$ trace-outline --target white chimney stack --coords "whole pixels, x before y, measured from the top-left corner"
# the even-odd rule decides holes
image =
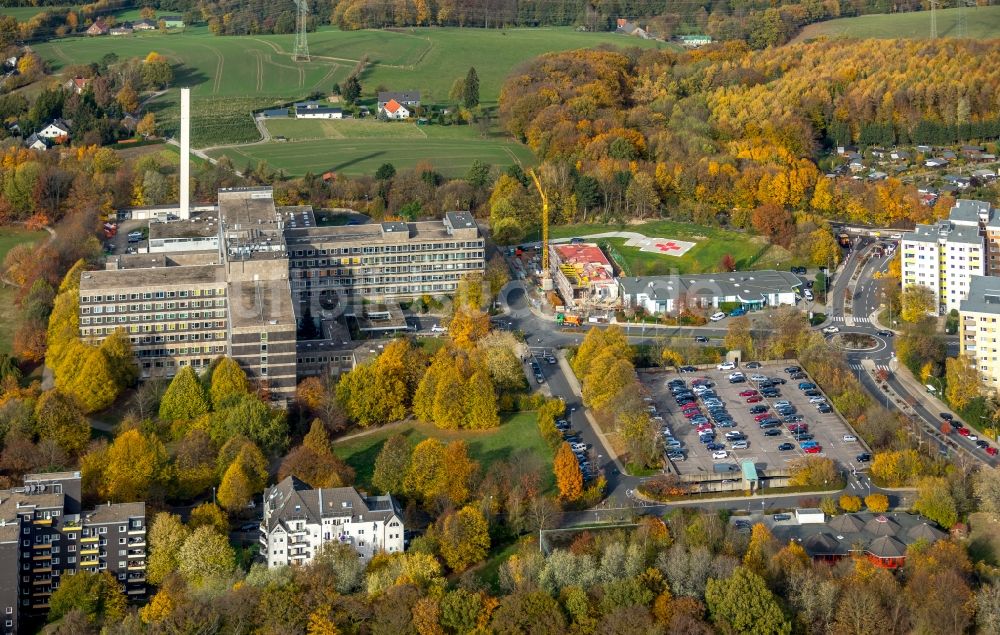
[[[181,113],[180,117],[181,127],[180,154],[180,203],[178,216],[182,219],[190,219],[189,193],[190,139],[190,88],[181,88]]]

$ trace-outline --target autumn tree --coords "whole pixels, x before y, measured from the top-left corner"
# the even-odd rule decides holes
[[[946,386],[945,395],[951,407],[959,411],[964,410],[969,403],[981,394],[980,378],[974,362],[964,354],[957,357],[949,357],[946,361]]]
[[[397,494],[404,491],[404,483],[409,469],[411,452],[410,444],[405,437],[397,434],[388,438],[383,445],[376,458],[372,480],[373,486],[385,494],[393,493]]]
[[[846,512],[851,513],[860,511],[862,504],[861,497],[850,495],[840,495],[838,503],[839,507]]]
[[[220,505],[230,513],[235,513],[245,508],[254,494],[262,490],[266,484],[268,475],[266,458],[254,444],[244,438],[236,438],[227,443],[219,452],[219,460],[222,476],[217,498]]]
[[[730,319],[727,329],[727,333],[724,339],[724,345],[729,351],[740,350],[745,358],[753,358],[755,354],[754,342],[751,330],[751,320],[745,315]]]
[[[121,502],[152,499],[162,494],[161,488],[168,478],[167,453],[162,443],[156,437],[144,434],[134,427],[119,434],[109,448],[107,456],[107,466],[104,472],[104,483],[101,489],[102,494],[109,500]]]
[[[205,502],[193,508],[188,521],[188,526],[193,530],[203,526],[209,527],[213,529],[221,535],[227,535],[229,531],[229,522],[227,516],[219,506],[211,502]]]
[[[513,334],[498,330],[492,331],[479,342],[477,347],[481,355],[482,361],[497,391],[512,393],[522,389],[527,385],[521,362],[516,353],[519,344]]]
[[[226,537],[210,526],[201,526],[185,539],[177,553],[178,571],[190,585],[197,587],[214,580],[226,581],[236,570],[235,554]]]
[[[203,386],[191,366],[185,366],[175,375],[163,396],[160,403],[159,414],[160,419],[167,421],[184,420],[193,420],[209,412],[209,399]]]
[[[222,408],[233,398],[244,395],[250,392],[250,386],[246,374],[235,360],[230,357],[222,357],[212,371],[209,391],[213,408],[218,409]]]
[[[467,506],[442,518],[439,522],[440,527],[438,533],[441,554],[449,568],[455,571],[463,571],[471,565],[484,560],[490,549],[489,525],[481,512],[475,507]]]
[[[37,423],[39,436],[44,439],[50,439],[66,452],[73,455],[78,454],[83,450],[90,438],[90,428],[89,424],[73,400],[57,391],[47,391],[40,396],[35,407],[34,417]]]
[[[736,271],[737,264],[735,260],[731,254],[727,253],[721,258],[719,265],[721,271],[727,272],[731,272]]]
[[[136,112],[139,106],[138,99],[138,95],[131,85],[127,84],[116,94],[116,100],[124,112],[129,113]]]
[[[49,622],[56,622],[74,610],[81,611],[92,626],[106,625],[110,626],[119,622],[125,617],[127,602],[115,578],[107,571],[94,572],[78,571],[75,575],[67,576],[53,593],[50,599],[48,617]]]
[[[872,513],[883,513],[889,510],[889,500],[887,496],[883,494],[870,494],[864,498],[865,507]]]
[[[448,335],[452,343],[460,349],[468,351],[472,350],[478,341],[487,335],[490,329],[489,315],[477,308],[458,307],[448,324]]]
[[[341,487],[353,484],[354,470],[341,459],[334,454],[325,425],[318,419],[314,419],[309,432],[304,439],[302,444],[291,451],[285,458],[279,468],[278,477],[279,482],[288,476],[293,475],[315,488]]]
[[[145,138],[148,138],[156,135],[157,129],[157,124],[155,114],[151,112],[145,114],[136,126],[136,133]]]
[[[583,494],[583,480],[579,464],[569,444],[564,441],[559,448],[554,459],[553,466],[557,486],[563,499],[570,501],[576,500]]]
[[[743,633],[769,633],[781,635],[789,635],[791,631],[791,623],[784,614],[778,600],[767,586],[763,578],[744,567],[737,567],[731,576],[725,579],[709,578],[706,588],[705,598],[712,621],[720,627]]]
[[[901,319],[907,322],[917,323],[929,314],[936,313],[938,301],[932,289],[922,285],[908,285],[903,290],[901,301],[902,307],[900,314]]]
[[[832,459],[824,457],[804,457],[793,461],[789,464],[790,476],[790,484],[794,486],[806,486],[816,488],[824,488],[831,484],[839,481],[839,475],[835,464]]]
[[[949,530],[958,520],[958,512],[955,500],[945,479],[936,477],[926,477],[917,482],[917,498],[914,504],[914,510]]]

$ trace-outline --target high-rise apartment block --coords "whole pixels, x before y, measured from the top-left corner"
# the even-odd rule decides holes
[[[79,472],[25,475],[23,487],[0,491],[0,633],[11,634],[24,631],[25,622],[45,617],[52,594],[64,578],[82,571],[91,572],[109,571],[118,582],[122,591],[131,600],[144,598],[146,591],[146,524],[144,503],[105,504],[88,511],[81,510],[81,476]]]
[[[934,316],[957,309],[968,294],[971,276],[1000,275],[1000,219],[987,201],[959,200],[951,210],[948,218],[932,225],[917,225],[914,230],[903,234],[901,241],[901,260],[902,286],[920,285],[930,288],[939,301]]]
[[[1000,388],[1000,277],[986,276],[972,277],[968,297],[961,303],[960,312],[959,331],[960,353],[968,357],[974,364],[984,384],[989,388],[996,389]]]
[[[449,212],[442,221],[379,223],[333,227],[318,227],[311,206],[276,207],[269,187],[221,189],[216,210],[191,213],[189,217],[150,221],[145,245],[136,235],[137,252],[109,256],[105,270],[83,272],[80,283],[80,334],[85,339],[96,342],[123,328],[130,337],[142,378],[171,377],[182,367],[206,368],[218,356],[229,355],[238,361],[250,378],[265,384],[273,398],[281,403],[293,397],[297,379],[320,368],[343,367],[351,353],[320,346],[297,347],[297,327],[305,306],[314,302],[319,306],[339,307],[453,293],[464,276],[485,271],[485,245],[475,222],[469,212]],[[307,371],[299,372],[300,359]]]

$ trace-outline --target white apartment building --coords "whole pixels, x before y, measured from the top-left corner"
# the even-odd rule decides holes
[[[994,218],[990,203],[981,201],[959,200],[952,209],[949,218],[932,225],[917,225],[914,230],[903,234],[901,241],[901,260],[902,286],[920,285],[930,288],[938,299],[938,308],[934,315],[939,315],[960,307],[960,303],[968,296],[971,276],[984,276],[991,271],[988,249],[987,234],[1000,229],[1000,222]]]
[[[961,303],[960,312],[960,328],[959,332],[960,352],[973,360],[983,382],[988,387],[994,389],[1000,388],[1000,277],[984,276],[972,277],[968,298]]]
[[[391,496],[364,496],[352,487],[315,489],[293,476],[288,477],[264,493],[264,512],[260,535],[261,550],[269,568],[311,562],[323,544],[333,542],[351,545],[362,559],[369,560],[378,552],[402,552],[404,548],[404,528],[402,513],[396,500]]]

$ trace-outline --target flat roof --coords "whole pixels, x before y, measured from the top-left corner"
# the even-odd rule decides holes
[[[282,324],[295,321],[294,311],[291,302],[290,286],[287,279],[267,280],[257,280],[235,281],[229,285],[229,302],[232,327],[236,328],[269,324]]]
[[[378,242],[385,234],[396,235],[402,233],[404,226],[409,233],[409,241],[420,241],[446,239],[455,240],[461,239],[450,234],[442,221],[429,221],[407,222],[395,221],[388,223],[370,223],[358,225],[351,225],[316,227],[300,227],[293,228],[287,225],[285,229],[286,241],[289,246],[312,244],[325,241],[338,242],[373,241]],[[386,232],[387,224],[391,229]]]
[[[633,295],[644,293],[657,300],[663,301],[676,298],[683,294],[694,296],[718,296],[727,297],[734,296],[746,302],[758,301],[766,295],[777,293],[793,293],[802,283],[798,277],[786,271],[763,270],[743,272],[636,277],[630,276],[618,277],[618,283],[626,294]]]
[[[184,238],[209,238],[219,235],[219,219],[213,215],[199,215],[188,220],[154,221],[149,222],[149,239]]]
[[[81,292],[94,290],[121,289],[133,287],[156,286],[167,287],[217,283],[219,287],[226,285],[224,268],[220,265],[167,266],[155,264],[146,268],[132,268],[113,270],[85,271],[81,274],[80,287]],[[150,259],[161,263],[164,259]]]
[[[966,299],[962,300],[960,304],[960,311],[993,314],[1000,314],[1000,277],[984,276],[970,276],[969,291]]]

